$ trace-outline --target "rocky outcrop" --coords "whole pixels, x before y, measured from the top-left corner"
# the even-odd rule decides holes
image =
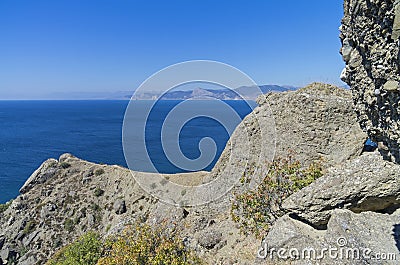
[[[283,208],[287,211],[294,214],[303,220],[317,227],[325,226],[328,222],[332,212],[336,209],[348,209],[356,213],[370,211],[390,212],[400,206],[400,166],[390,162],[383,161],[378,153],[365,153],[365,154],[342,165],[333,167],[329,169],[325,176],[317,180],[309,186],[292,195],[284,201]]]
[[[48,159],[36,170],[34,172],[20,189],[19,192],[23,194],[27,192],[31,189],[36,185],[44,182],[53,176],[57,168],[54,167],[55,164],[57,164],[57,160],[53,159]]]
[[[353,105],[350,91],[327,84],[318,83],[314,83],[296,91],[280,93],[271,93],[266,95],[265,102],[261,101],[263,97],[258,98],[260,104],[268,104],[272,111],[274,117],[276,130],[276,157],[286,157],[289,150],[294,151],[294,157],[304,165],[317,161],[321,161],[325,167],[338,164],[361,155],[367,137],[358,124]]]
[[[397,264],[400,259],[399,245],[400,239],[400,210],[396,211],[392,215],[369,212],[357,214],[348,210],[336,209],[333,210],[326,230],[321,231],[314,228],[294,219],[287,215],[279,219],[273,227],[260,247],[258,264],[263,264],[272,260],[278,265],[280,261],[285,264],[345,264],[349,265],[366,264]],[[279,248],[284,250],[278,255]]]
[[[339,164],[349,159],[359,156],[363,150],[367,135],[361,130],[355,113],[350,91],[327,84],[315,83],[298,90],[279,93],[271,93],[259,97],[257,102],[259,106],[249,115],[243,121],[237,128],[229,141],[227,146],[213,170],[211,175],[216,176],[224,175],[224,169],[227,174],[241,173],[246,164],[253,168],[260,168],[268,162],[277,157],[286,157],[293,151],[292,156],[304,165],[317,161],[323,163],[326,167]],[[255,175],[263,175],[256,172]],[[247,171],[251,171],[248,167]]]
[[[341,50],[346,66],[342,73],[341,77],[351,88],[359,121],[362,127],[374,141],[378,143],[378,148],[385,158],[392,161],[400,162],[400,119],[400,109],[399,105],[400,97],[399,47],[400,27],[400,2],[396,0],[344,0],[344,15],[341,28],[341,38],[343,46]]]

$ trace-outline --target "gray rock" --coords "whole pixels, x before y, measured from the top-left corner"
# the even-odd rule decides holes
[[[327,166],[338,164],[360,155],[363,149],[367,136],[358,126],[350,91],[325,84],[315,83],[293,92],[277,93],[271,94],[267,96],[267,101],[273,111],[277,135],[277,141],[275,157],[287,157],[289,150],[295,151],[294,158],[306,165],[312,162],[321,160]]]
[[[253,178],[264,176],[265,164],[277,157],[287,157],[290,152],[295,151],[292,155],[294,159],[299,160],[304,166],[316,161],[322,161],[325,167],[338,164],[360,155],[367,137],[358,124],[350,91],[330,85],[315,83],[299,90],[280,93],[270,93],[265,96],[260,96],[257,101],[259,105],[252,114],[247,116],[234,132],[219,160],[209,176],[215,178],[229,179],[233,175],[239,175],[239,180],[246,168],[246,173],[253,172]]]
[[[35,231],[30,234],[29,235],[29,236],[23,238],[22,242],[25,247],[29,245],[39,233],[39,231]]]
[[[390,80],[388,81],[384,84],[383,89],[387,91],[397,91],[399,88],[399,82],[397,81]]]
[[[11,260],[15,260],[16,256],[17,258],[17,254],[14,250],[7,247],[1,250],[0,251],[0,257],[4,264],[8,264],[8,261]]]
[[[55,204],[51,203],[47,203],[47,204],[43,206],[40,213],[41,219],[45,219],[45,218],[53,213],[57,208],[57,206]]]
[[[30,255],[26,255],[22,257],[21,258],[18,262],[18,265],[29,265],[36,264],[37,260],[34,256]]]
[[[207,230],[202,232],[199,237],[198,240],[199,244],[203,247],[207,249],[213,249],[216,245],[220,243],[222,239],[222,233],[213,229],[207,229]]]
[[[292,195],[285,200],[282,207],[287,211],[295,214],[302,219],[315,226],[322,226],[327,224],[332,212],[337,208],[349,209],[354,212],[373,211],[381,211],[388,210],[400,204],[400,166],[396,164],[383,160],[379,153],[367,153],[340,166],[333,167],[329,169],[326,175],[318,179],[309,186]]]
[[[394,40],[398,40],[400,36],[400,5],[398,1],[396,1],[395,6],[395,17],[393,23],[392,34],[391,38]]]
[[[95,223],[95,218],[92,214],[88,214],[87,217],[87,221],[88,227],[94,227]]]
[[[0,250],[0,257],[3,262],[8,260],[9,256],[10,249],[9,248],[5,248],[5,249]]]
[[[347,210],[337,209],[333,211],[326,230],[317,230],[301,222],[291,218],[287,215],[282,217],[276,222],[260,247],[260,256],[269,260],[272,252],[275,262],[282,261],[286,264],[346,264],[350,265],[365,264],[397,264],[400,258],[399,245],[399,239],[400,229],[399,225],[400,215],[400,210],[390,215],[371,212],[365,212],[357,214]],[[316,252],[305,252],[306,256],[309,253],[316,253],[319,257],[324,249],[334,249],[333,256],[326,251],[322,259],[318,260],[304,258],[292,261],[285,259],[279,259],[276,251],[281,248],[285,249],[288,256],[290,249],[295,249],[299,252],[292,251],[293,256],[300,257],[306,257],[302,254],[305,249],[312,249]],[[379,254],[386,255],[386,259],[377,259]],[[269,250],[265,254],[265,249]],[[343,253],[341,257],[339,253]]]
[[[19,191],[19,192],[23,194],[27,192],[35,186],[35,185],[43,183],[48,180],[48,179],[53,177],[57,170],[56,166],[57,164],[57,160],[53,159],[48,159],[31,175]]]
[[[115,201],[113,207],[115,213],[118,214],[123,214],[127,211],[125,202],[126,201],[122,200],[119,199]]]
[[[59,161],[60,163],[65,162],[69,159],[72,158],[76,158],[76,157],[69,153],[64,153],[66,154],[62,154],[59,158]]]

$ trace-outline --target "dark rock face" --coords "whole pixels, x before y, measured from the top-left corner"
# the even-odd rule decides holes
[[[361,127],[367,132],[371,139],[378,143],[379,152],[388,160],[400,162],[399,148],[400,144],[400,108],[399,104],[400,94],[399,52],[400,22],[400,1],[394,0],[345,0],[344,5],[345,14],[342,21],[341,32],[342,47],[341,52],[347,67],[343,70],[341,77],[352,89],[356,110]]]

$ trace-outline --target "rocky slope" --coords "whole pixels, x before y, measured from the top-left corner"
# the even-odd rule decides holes
[[[341,77],[351,88],[361,126],[373,140],[379,143],[379,149],[385,158],[393,161],[400,162],[400,123],[399,118],[400,110],[399,106],[400,78],[399,66],[400,8],[400,2],[396,0],[344,0],[344,7],[345,14],[342,23],[340,36],[343,46],[341,50],[346,66]]]
[[[143,177],[146,173],[133,172],[118,166],[98,165],[77,158],[66,153],[58,159],[48,159],[32,175],[21,189],[21,195],[16,198],[8,209],[0,214],[0,264],[11,263],[16,260],[20,264],[42,264],[60,247],[72,241],[85,232],[91,230],[99,231],[103,235],[119,233],[127,223],[139,220],[153,224],[163,220],[184,224],[186,237],[189,245],[210,264],[254,264],[260,241],[249,235],[243,236],[229,216],[232,193],[213,203],[196,207],[174,207],[161,202],[143,191],[136,182],[132,174]],[[199,172],[189,174],[165,175],[166,179],[176,183],[195,185],[217,177],[224,178],[233,172],[250,170],[263,167],[266,161],[260,158],[260,154],[272,154],[265,149],[275,141],[260,135],[264,126],[270,126],[267,113],[273,112],[275,120],[277,155],[284,156],[292,149],[297,150],[295,156],[305,164],[324,158],[325,166],[337,166],[345,160],[356,158],[361,154],[366,137],[359,127],[355,115],[350,111],[353,107],[349,91],[322,84],[313,84],[295,92],[273,93],[258,101],[260,106],[244,120],[235,132],[216,166],[211,173]],[[288,210],[308,208],[292,198],[294,206]],[[253,140],[246,144],[247,152],[240,152],[247,137]],[[243,161],[248,159],[252,162],[243,168]],[[326,216],[324,209],[317,209],[321,216]],[[234,191],[245,188],[238,184]],[[341,203],[333,201],[329,205],[336,205]],[[378,191],[372,197],[379,197]]]
[[[179,208],[165,204],[144,192],[135,181],[129,170],[118,166],[99,165],[79,159],[69,154],[64,154],[58,160],[50,159],[44,162],[40,167],[29,179],[21,190],[22,194],[13,200],[9,208],[1,214],[0,223],[1,238],[0,264],[17,260],[19,264],[44,264],[54,252],[62,246],[72,241],[87,231],[94,230],[104,235],[121,232],[125,225],[138,220],[152,224],[159,223],[163,220],[181,223],[186,229],[187,239],[205,260],[211,260],[227,259],[237,253],[236,258],[240,258],[240,252],[246,252],[249,244],[254,249],[255,240],[240,238],[240,232],[229,218],[227,209],[228,205],[223,203],[209,205],[205,207],[189,208]],[[165,175],[165,177],[178,182],[182,180],[193,183],[200,180],[205,173],[200,172],[192,174]],[[215,249],[218,249],[218,255],[214,255]],[[215,234],[222,235],[215,238]],[[133,174],[143,174],[137,172]]]

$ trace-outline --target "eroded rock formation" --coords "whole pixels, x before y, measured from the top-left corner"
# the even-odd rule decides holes
[[[351,87],[360,125],[377,144],[380,152],[388,160],[400,162],[399,148],[400,144],[400,108],[399,104],[400,94],[400,77],[399,68],[400,64],[399,49],[400,25],[400,1],[394,0],[344,0],[344,16],[342,23],[340,37],[343,45],[341,51],[346,67],[342,73],[341,78]]]

